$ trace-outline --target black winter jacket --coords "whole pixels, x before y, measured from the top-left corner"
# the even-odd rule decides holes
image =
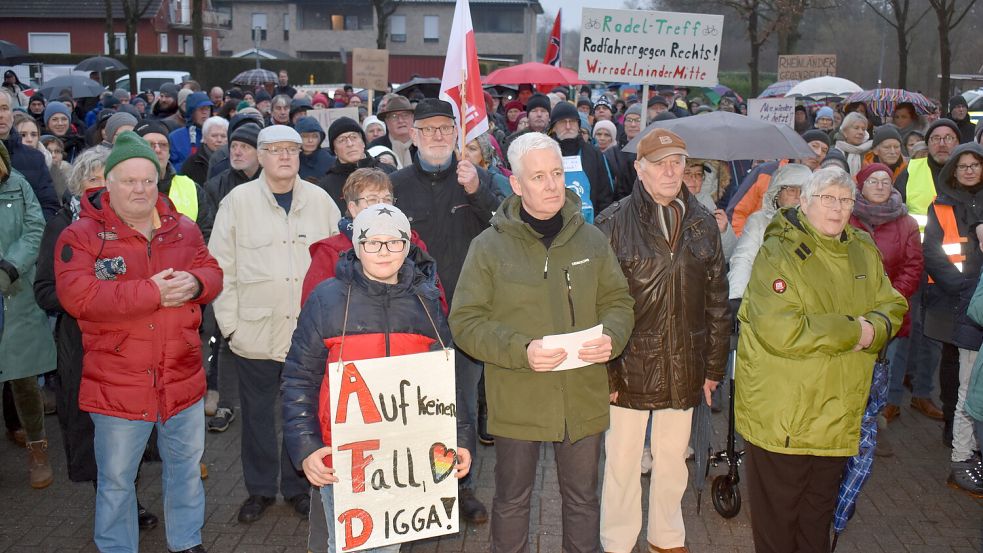
[[[11,165],[28,180],[39,202],[46,220],[50,220],[58,211],[61,207],[61,203],[55,192],[54,186],[44,156],[41,152],[22,144],[21,138],[15,129],[11,128],[8,138],[2,140],[11,158]]]
[[[338,160],[328,169],[326,174],[317,182],[318,186],[325,190],[338,207],[341,214],[347,214],[347,204],[342,193],[345,182],[354,171],[361,168],[377,168],[389,175],[397,170],[391,165],[380,163],[367,155],[356,163],[342,163]]]
[[[262,169],[258,168],[256,174],[250,176],[239,170],[228,168],[227,170],[209,179],[203,188],[207,209],[204,214],[199,216],[200,226],[206,245],[209,240],[215,217],[222,199],[234,188],[239,185],[257,179]]]

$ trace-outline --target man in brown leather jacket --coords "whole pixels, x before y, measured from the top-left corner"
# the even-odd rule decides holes
[[[687,154],[685,141],[670,131],[656,128],[639,142],[635,164],[641,186],[636,186],[630,196],[615,203],[597,218],[596,224],[609,238],[635,299],[635,328],[622,355],[608,364],[611,395],[610,426],[605,439],[606,456],[601,505],[601,542],[606,553],[629,553],[636,543],[642,520],[639,472],[647,422],[652,415],[651,446],[653,460],[649,500],[647,537],[650,552],[686,553],[681,500],[687,481],[686,461],[693,410],[701,400],[710,403],[710,394],[724,375],[731,325],[727,298],[728,287],[718,228],[713,216],[682,185]]]

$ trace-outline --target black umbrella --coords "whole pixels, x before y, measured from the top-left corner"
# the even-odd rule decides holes
[[[427,98],[437,98],[439,94],[441,79],[437,78],[423,78],[417,77],[403,84],[393,91],[408,98],[415,92],[419,91]]]
[[[47,81],[40,87],[39,92],[49,99],[56,99],[61,96],[62,92],[67,90],[73,98],[97,97],[106,89],[103,85],[87,77],[78,75],[64,75]]]
[[[20,47],[13,43],[4,40],[0,40],[0,65],[16,65],[34,60],[34,58]]]
[[[703,399],[702,395],[692,415],[691,438],[691,446],[694,452],[694,477],[691,483],[697,495],[697,513],[700,513],[702,495],[709,470],[709,461],[711,448],[710,443],[712,435],[710,408]]]
[[[268,83],[276,83],[278,80],[277,74],[265,69],[252,69],[239,73],[231,82],[234,84],[248,86],[259,86]]]
[[[85,59],[75,66],[76,71],[101,72],[122,70],[126,70],[127,66],[114,58],[103,56],[97,56]]]

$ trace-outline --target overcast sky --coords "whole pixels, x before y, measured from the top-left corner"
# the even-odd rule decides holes
[[[539,0],[545,11],[550,14],[555,14],[562,6],[563,10],[562,25],[564,29],[579,29],[581,25],[581,9],[584,7],[595,7],[620,8],[624,6],[621,0],[610,1],[612,0]]]

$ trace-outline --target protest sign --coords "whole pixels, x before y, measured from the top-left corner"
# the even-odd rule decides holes
[[[331,409],[332,462],[340,481],[332,487],[335,508],[332,535],[338,551],[355,551],[458,532],[458,485],[453,473],[456,462],[456,408],[454,354],[451,349],[433,352],[331,364],[328,368]]]
[[[836,76],[837,55],[833,54],[826,54],[822,55],[779,55],[777,80],[806,80],[812,78],[824,76]]]
[[[329,139],[327,137],[327,132],[332,122],[342,117],[348,117],[358,122],[358,107],[346,107],[344,108],[314,109],[307,112],[308,116],[317,119],[325,133],[325,138],[321,146],[324,147],[330,147]]]
[[[385,91],[389,84],[388,78],[389,74],[389,50],[358,48],[353,48],[352,82],[353,86],[374,90]]]
[[[717,76],[723,20],[721,15],[629,10],[583,8],[578,76],[587,81],[606,81],[685,86],[713,86],[718,83]]]
[[[795,98],[771,98],[761,99],[753,98],[748,100],[747,109],[747,113],[748,117],[785,125],[794,129]]]

